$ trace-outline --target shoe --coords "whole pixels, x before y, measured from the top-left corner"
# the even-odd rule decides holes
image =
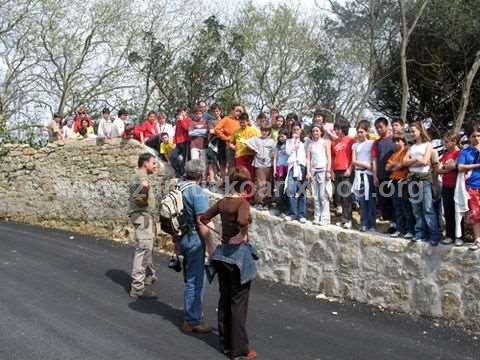
[[[203,323],[195,326],[190,324],[186,322],[184,322],[182,326],[182,331],[190,333],[210,333],[212,330],[213,329],[209,326]]]
[[[339,227],[343,227],[344,223],[342,222],[336,222],[335,225]]]
[[[149,290],[144,290],[146,289],[141,290],[131,289],[129,294],[132,298],[144,300],[154,300],[158,298],[155,294],[155,293]]]
[[[306,218],[302,217],[298,220],[298,221],[303,224],[305,224],[307,222]]]
[[[343,224],[343,228],[346,229],[352,229],[352,223],[351,221],[347,221],[349,222],[346,222]]]
[[[253,350],[250,350],[248,354],[249,355],[244,356],[234,357],[233,360],[251,360],[256,358],[257,357],[257,353]]]
[[[285,217],[284,215],[284,220],[287,221],[293,221],[293,217],[286,215]]]
[[[258,204],[254,205],[254,207],[255,209],[261,211],[259,210],[263,210],[263,206],[259,204]]]
[[[169,268],[176,271],[176,272],[180,272],[182,271],[182,267],[180,259],[179,260],[178,256],[171,256],[169,261],[168,266]]]
[[[442,240],[441,243],[443,245],[450,245],[454,243],[454,240],[450,238],[446,238]]]
[[[153,275],[149,275],[148,277],[147,275],[144,282],[145,286],[150,286],[154,284],[158,279],[157,277]]]
[[[401,236],[402,234],[398,231],[395,232],[391,234],[390,235],[391,238],[397,238]]]
[[[367,232],[367,230],[368,230],[366,226],[362,226],[360,229],[360,232]]]
[[[337,216],[341,216],[343,212],[342,209],[342,207],[341,206],[337,206],[335,211]]]
[[[439,242],[437,241],[430,241],[430,245],[434,247],[438,246],[439,244]]]
[[[397,232],[396,227],[392,226],[390,226],[387,231],[387,234],[393,234]]]
[[[312,223],[315,225],[321,225],[320,219],[316,217],[315,217]]]
[[[456,240],[455,238],[455,242],[454,245],[458,247],[461,246],[465,245],[464,244],[464,242],[461,238],[457,238]]]
[[[480,241],[476,241],[476,242],[472,244],[469,248],[470,251],[476,251],[480,249]]]
[[[410,240],[414,238],[412,237],[414,237],[412,233],[408,232],[404,235],[404,239]]]

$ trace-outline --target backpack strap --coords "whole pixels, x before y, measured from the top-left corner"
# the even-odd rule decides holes
[[[196,183],[192,181],[188,181],[190,182],[186,182],[180,185],[177,185],[177,189],[181,191],[182,192],[195,185],[196,185]]]

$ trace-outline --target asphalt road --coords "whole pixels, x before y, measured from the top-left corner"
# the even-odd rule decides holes
[[[101,360],[134,359],[142,360],[155,359],[225,359],[218,349],[216,334],[196,336],[186,335],[179,330],[182,320],[182,276],[166,268],[168,259],[162,255],[155,258],[160,280],[154,287],[159,296],[157,301],[133,301],[127,294],[132,248],[118,243],[13,223],[0,223],[0,360],[21,359]],[[326,303],[304,295],[301,291],[259,281],[254,284],[250,302],[249,329],[252,348],[256,349],[260,359],[325,360],[363,359],[367,360],[422,359],[480,359],[480,341],[459,330],[434,325],[432,321],[385,313],[364,305]],[[218,291],[214,284],[208,287],[205,305],[207,322],[215,326]]]

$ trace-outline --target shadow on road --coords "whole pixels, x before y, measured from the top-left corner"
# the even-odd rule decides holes
[[[183,310],[175,308],[170,305],[157,300],[142,300],[138,299],[128,305],[132,310],[147,314],[152,314],[161,316],[165,320],[169,321],[171,323],[181,331],[181,327],[183,320]],[[121,286],[127,294],[129,292],[130,282],[131,279],[129,274],[123,270],[113,269],[107,271],[105,275],[111,280]],[[213,348],[221,352],[219,345],[218,332],[216,331],[209,334],[202,334],[182,333],[185,335],[193,337],[202,341]]]

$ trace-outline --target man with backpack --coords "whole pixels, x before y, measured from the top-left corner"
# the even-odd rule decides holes
[[[147,299],[153,299],[157,297],[150,291],[144,289],[145,287],[151,285],[157,280],[152,260],[152,256],[155,232],[154,233],[155,223],[156,206],[155,199],[155,192],[149,179],[148,176],[154,172],[156,167],[156,159],[151,153],[144,153],[139,156],[138,163],[138,168],[132,178],[129,188],[129,218],[134,227],[134,234],[136,245],[131,274],[132,281],[130,291],[130,296],[134,298]]]
[[[200,216],[206,212],[209,206],[207,195],[199,185],[205,172],[205,164],[199,159],[187,161],[185,168],[185,180],[180,182],[179,186],[182,190],[184,217],[187,229],[177,241],[180,252],[183,256],[184,280],[185,284],[184,297],[184,322],[181,329],[186,332],[204,333],[212,331],[210,327],[206,325],[203,321],[202,303],[203,299],[203,290],[205,275],[205,257],[206,245],[209,240],[209,228],[200,221]]]

